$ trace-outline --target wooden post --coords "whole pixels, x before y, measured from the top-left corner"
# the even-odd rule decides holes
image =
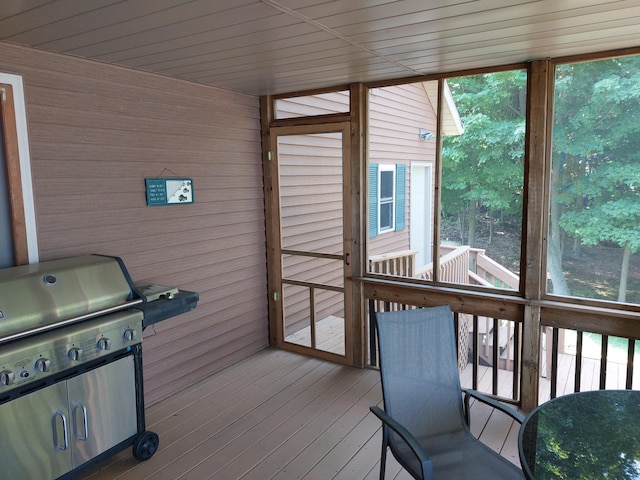
[[[23,198],[22,180],[18,147],[18,139],[12,86],[7,84],[0,84],[0,114],[2,129],[0,133],[4,140],[4,152],[8,184],[10,213],[12,228],[14,265],[24,265],[29,263],[26,223],[25,216]]]
[[[524,262],[521,266],[524,296],[528,302],[524,310],[522,365],[522,408],[526,411],[533,409],[538,403],[541,335],[540,324],[540,307],[536,304],[546,289],[543,264],[545,257],[546,237],[545,208],[548,141],[547,119],[550,115],[549,92],[550,80],[549,63],[546,59],[531,62],[528,79],[527,131],[525,149],[525,226],[526,236],[523,240]]]
[[[351,238],[345,240],[345,251],[350,253],[350,264],[345,267],[350,269],[350,279],[362,277],[368,265],[365,247],[365,238],[367,213],[366,176],[366,147],[365,134],[367,126],[367,97],[368,89],[362,84],[355,84],[350,86],[350,177],[343,180],[349,183],[349,203],[351,224],[350,228]],[[351,294],[346,296],[351,299],[351,304],[344,307],[351,307],[352,329],[352,366],[363,368],[367,363],[367,318],[365,314],[363,290],[361,282],[357,281],[350,281]]]

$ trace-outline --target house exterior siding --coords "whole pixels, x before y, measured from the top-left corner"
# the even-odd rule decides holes
[[[368,156],[369,162],[383,165],[406,164],[405,215],[405,225],[401,231],[390,232],[370,237],[368,242],[369,256],[410,249],[410,175],[412,162],[420,162],[435,165],[435,140],[425,142],[419,138],[420,128],[435,134],[437,127],[437,107],[433,105],[423,82],[388,87],[371,89],[369,100],[369,145]],[[348,104],[348,92],[337,92],[318,96],[294,97],[290,99],[277,100],[279,118],[301,117],[326,113],[337,113],[345,110],[344,106]],[[308,145],[314,153],[319,155],[321,150],[330,147],[308,137]],[[322,195],[321,188],[322,184],[318,183],[315,187],[311,185],[305,186],[305,195],[312,194]],[[309,239],[321,239],[324,235],[319,231],[314,231],[307,228],[304,232]],[[433,191],[431,197],[433,206]]]
[[[424,142],[419,137],[420,128],[435,133],[437,127],[436,106],[432,105],[422,82],[374,89],[370,93],[369,102],[369,162],[380,164],[406,164],[406,177],[405,228],[400,231],[385,233],[369,239],[369,255],[376,255],[410,249],[410,210],[411,162],[421,162],[435,165],[435,140]],[[431,192],[432,202],[433,206],[433,192]]]
[[[149,405],[192,384],[268,345],[265,228],[258,98],[66,56],[0,43],[0,71],[20,75],[24,81],[40,261],[92,253],[121,256],[135,282],[150,281],[200,293],[200,301],[196,310],[158,324],[144,333],[144,364],[146,401]],[[146,207],[144,179],[148,177],[193,177],[195,203],[181,206]]]

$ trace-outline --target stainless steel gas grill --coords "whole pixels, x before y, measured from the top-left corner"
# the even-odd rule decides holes
[[[153,285],[136,288],[121,260],[114,257],[90,255],[0,270],[0,469],[2,478],[21,479],[46,479],[69,478],[106,456],[133,444],[134,457],[145,461],[155,453],[159,440],[156,434],[145,429],[142,371],[142,331],[145,326],[195,308],[198,298],[196,293]]]

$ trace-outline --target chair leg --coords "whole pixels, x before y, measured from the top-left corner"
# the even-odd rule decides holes
[[[384,448],[382,453],[380,465],[380,474],[379,479],[381,480],[385,480],[386,460],[386,448]]]
[[[385,480],[386,463],[388,442],[387,437],[388,433],[387,432],[387,428],[383,426],[382,431],[383,431],[382,446],[380,465],[380,473],[379,480]]]

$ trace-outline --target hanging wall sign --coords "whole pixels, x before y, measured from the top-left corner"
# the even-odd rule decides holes
[[[145,178],[147,206],[161,206],[168,205],[189,204],[194,203],[193,186],[193,180],[190,178]]]

